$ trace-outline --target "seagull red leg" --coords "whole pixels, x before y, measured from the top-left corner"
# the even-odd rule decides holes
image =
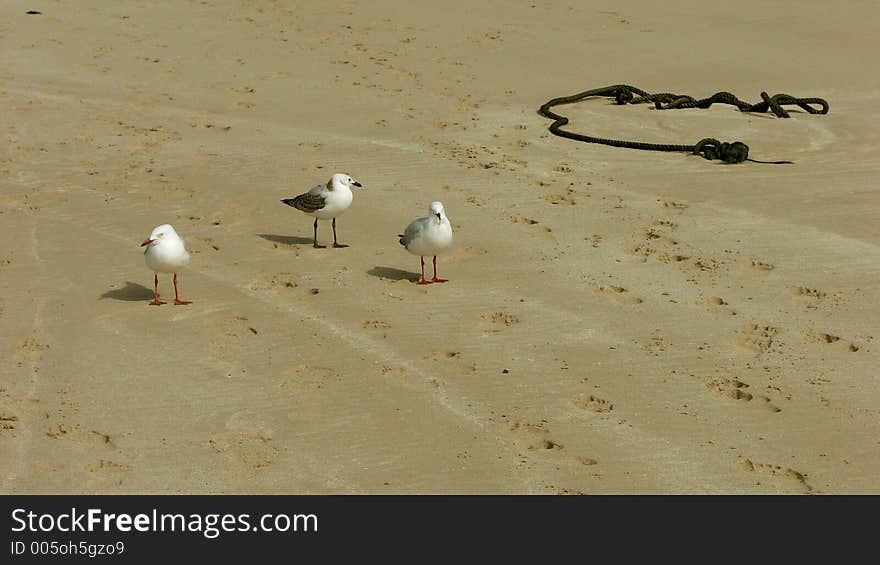
[[[187,305],[193,303],[190,301],[179,300],[179,294],[177,280],[177,273],[174,273],[173,279],[173,283],[175,291],[175,298],[174,303],[177,305]]]
[[[349,246],[345,244],[340,244],[337,242],[336,225],[336,218],[332,218],[332,228],[334,239],[333,247],[336,248],[344,248]]]
[[[424,274],[424,258],[420,256],[421,272],[421,279],[416,283],[422,285],[428,284],[431,284],[431,281],[426,280]]]
[[[148,303],[150,305],[160,305],[167,303],[159,300],[158,288],[158,274],[154,273],[154,300]]]
[[[434,255],[433,260],[434,275],[432,281],[430,282],[437,283],[443,283],[448,282],[448,279],[444,279],[438,278],[437,273],[437,257],[435,256]]]
[[[317,239],[318,221],[317,217],[314,222],[314,242],[313,244],[314,248],[324,248],[327,246],[323,245],[319,245]]]

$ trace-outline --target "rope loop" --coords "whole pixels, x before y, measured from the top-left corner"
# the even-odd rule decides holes
[[[562,126],[569,124],[569,119],[553,112],[551,108],[558,105],[575,103],[590,97],[612,97],[617,105],[653,103],[656,110],[693,108],[706,109],[716,103],[733,105],[743,112],[763,113],[769,111],[780,118],[789,118],[790,114],[782,107],[794,105],[811,114],[827,114],[830,108],[828,102],[821,98],[799,98],[782,93],[771,96],[766,92],[760,92],[762,102],[750,104],[739,99],[730,92],[718,92],[707,98],[699,100],[687,95],[668,93],[651,94],[631,85],[613,85],[553,99],[543,104],[539,110],[540,114],[555,121],[549,126],[549,131],[555,135],[579,141],[633,149],[674,152],[683,151],[702,156],[708,160],[719,160],[731,164],[747,161],[758,163],[775,164],[791,163],[791,161],[758,161],[748,157],[749,147],[744,143],[737,141],[731,143],[721,142],[713,138],[704,138],[695,145],[662,144],[594,137],[563,130]]]

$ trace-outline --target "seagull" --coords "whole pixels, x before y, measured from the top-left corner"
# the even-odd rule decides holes
[[[348,209],[353,199],[352,187],[362,187],[360,183],[352,179],[347,173],[335,173],[325,185],[317,185],[307,192],[295,197],[281,200],[281,202],[302,211],[311,216],[315,217],[314,226],[314,240],[313,247],[318,248],[323,248],[327,246],[318,244],[317,239],[318,219],[332,219],[332,226],[334,239],[333,248],[343,248],[348,246],[337,242],[336,227],[336,218]]]
[[[146,248],[144,255],[146,264],[154,273],[154,298],[150,305],[159,305],[167,303],[159,300],[158,287],[158,273],[173,273],[173,283],[175,291],[175,298],[174,303],[178,305],[186,305],[192,302],[179,299],[177,271],[189,263],[190,257],[183,240],[170,224],[162,224],[153,229],[148,239],[140,245]]]
[[[437,275],[437,256],[452,245],[452,229],[441,202],[437,201],[431,203],[429,208],[430,216],[419,218],[410,223],[403,234],[399,235],[399,243],[405,247],[410,253],[420,256],[421,272],[421,278],[417,284],[445,283],[448,279],[440,279]],[[433,255],[434,276],[430,281],[425,279],[424,270],[425,263],[423,257],[427,255]]]

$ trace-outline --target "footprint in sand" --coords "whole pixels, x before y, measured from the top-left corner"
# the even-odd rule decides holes
[[[275,273],[265,274],[258,279],[250,283],[250,289],[256,291],[276,291],[296,288],[298,285],[293,274],[285,272]]]
[[[529,225],[534,225],[539,224],[539,221],[523,216],[511,216],[509,220],[513,223]]]
[[[213,238],[200,236],[195,236],[187,239],[187,241],[190,245],[190,249],[192,253],[196,254],[208,251],[219,251],[220,247],[214,243]]]
[[[340,380],[340,377],[337,371],[331,368],[311,365],[300,365],[300,366],[288,369],[277,386],[282,389],[289,389],[306,387],[321,388],[331,379]]]
[[[804,332],[803,335],[804,339],[809,342],[827,345],[831,348],[840,351],[851,352],[855,352],[859,351],[859,347],[849,341],[843,340],[838,336],[826,333],[818,332]]]
[[[570,205],[576,205],[575,199],[571,196],[575,191],[569,188],[566,194],[553,193],[544,195],[543,199],[548,202],[555,205],[563,204]]]
[[[26,363],[35,363],[41,359],[41,352],[49,349],[49,345],[39,343],[34,338],[28,338],[17,343],[15,349],[14,359],[18,366],[22,366]]]
[[[86,481],[86,488],[89,490],[101,490],[111,488],[123,484],[126,475],[131,468],[130,466],[105,459],[98,459],[98,460],[83,467],[89,474]]]
[[[826,295],[826,293],[820,290],[798,285],[797,287],[790,287],[789,289],[792,295],[798,298],[809,300],[822,300]]]
[[[770,398],[762,395],[754,395],[744,390],[749,387],[749,385],[736,379],[726,378],[722,378],[709,381],[706,385],[718,398],[744,402],[750,402],[754,399],[760,401],[760,404],[775,413],[781,412],[781,409],[771,403]]]
[[[764,326],[756,324],[747,324],[739,329],[736,343],[741,346],[750,349],[759,353],[763,353],[769,350],[774,344],[775,337],[778,332],[777,328],[770,326]]]
[[[259,331],[251,322],[247,317],[241,316],[233,316],[223,320],[222,325],[223,334],[229,337],[240,337],[250,335],[258,335]]]
[[[730,307],[729,303],[725,299],[715,296],[717,297],[704,297],[697,301],[697,304],[705,310],[717,314],[733,316],[737,315],[736,311]]]
[[[775,266],[772,264],[753,259],[748,259],[742,263],[744,268],[751,271],[761,273],[767,273],[774,270]]]
[[[461,359],[461,352],[457,351],[436,351],[424,356],[423,359],[433,361],[444,360]]]
[[[18,416],[8,413],[0,412],[0,435],[7,433],[12,433],[15,431],[18,420]]]
[[[654,220],[651,225],[657,228],[664,229],[671,231],[677,229],[680,225],[676,223],[668,220]]]
[[[548,438],[549,432],[544,421],[537,424],[522,420],[515,420],[509,423],[508,429],[519,434],[518,442],[530,450],[555,450],[563,449],[562,445]]]
[[[481,315],[481,319],[485,322],[484,325],[483,331],[492,333],[501,331],[511,326],[518,324],[520,320],[517,316],[501,311]]]
[[[116,448],[109,435],[93,430],[89,430],[77,425],[70,426],[63,423],[59,423],[50,427],[46,432],[46,436],[55,439],[73,441],[94,446],[104,446],[110,448]]]
[[[243,410],[233,414],[225,423],[226,431],[213,434],[208,441],[206,447],[217,453],[226,455],[229,459],[247,468],[259,469],[271,465],[277,458],[279,451],[272,443],[274,432],[274,427],[267,416],[253,410]]]
[[[606,413],[613,410],[613,404],[607,400],[590,395],[587,395],[576,398],[573,402],[578,408],[590,410],[597,413]]]
[[[813,491],[812,487],[806,482],[806,475],[790,468],[771,464],[757,463],[745,458],[740,458],[737,462],[737,466],[743,470],[771,476],[778,480],[780,485],[785,491],[792,492],[808,493]]]
[[[668,200],[670,201],[658,200],[659,205],[666,209],[671,211],[682,212],[689,207],[687,204],[681,202]]]
[[[644,302],[643,299],[632,295],[623,287],[612,285],[606,285],[596,284],[593,288],[594,292],[600,294],[614,297],[619,301],[626,304],[640,304]]]
[[[278,456],[279,450],[274,446],[269,438],[240,432],[224,432],[213,435],[208,441],[206,447],[216,453],[225,455],[229,459],[247,468],[258,469],[267,467],[274,463]]]

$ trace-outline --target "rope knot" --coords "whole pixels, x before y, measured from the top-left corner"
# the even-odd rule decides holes
[[[623,105],[633,100],[634,96],[633,92],[629,88],[621,87],[615,91],[615,102],[619,105]]]
[[[749,149],[747,145],[738,141],[732,143],[720,142],[716,139],[710,138],[705,138],[698,142],[694,147],[693,153],[701,155],[708,160],[717,159],[729,164],[733,164],[742,162],[748,159],[748,155]]]

